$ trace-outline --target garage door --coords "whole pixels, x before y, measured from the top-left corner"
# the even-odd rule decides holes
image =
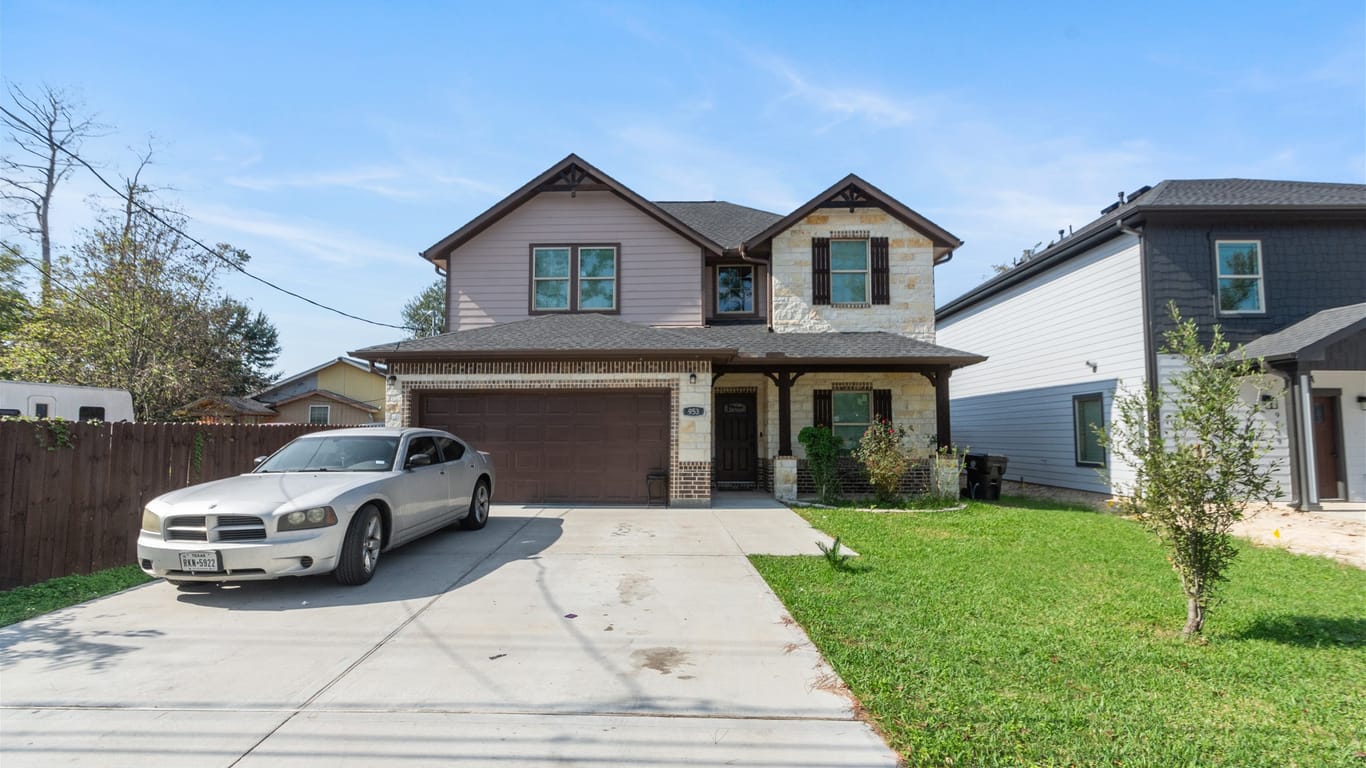
[[[420,400],[419,422],[422,426],[446,429],[472,442],[476,448],[493,454],[497,472],[496,500],[512,502],[562,502],[643,503],[647,500],[646,473],[668,467],[670,394],[667,390],[559,390],[517,391],[470,391],[425,393]]]

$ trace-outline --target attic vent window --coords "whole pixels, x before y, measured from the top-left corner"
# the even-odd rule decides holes
[[[830,232],[829,237],[832,239],[867,239],[871,237],[870,230],[838,230]]]

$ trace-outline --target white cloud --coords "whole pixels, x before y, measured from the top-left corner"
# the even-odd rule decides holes
[[[202,205],[192,209],[195,222],[253,238],[267,247],[246,247],[252,244],[229,236],[230,241],[258,255],[283,249],[311,256],[327,264],[348,266],[370,264],[382,261],[411,265],[414,259],[409,250],[349,232],[334,225],[300,218],[285,219],[266,212],[215,205]]]
[[[814,82],[781,57],[770,55],[755,58],[756,63],[764,70],[775,76],[787,85],[786,98],[794,99],[833,116],[837,122],[849,119],[861,119],[877,127],[899,126],[911,123],[919,117],[906,101],[869,89],[852,88],[847,86],[829,87]]]

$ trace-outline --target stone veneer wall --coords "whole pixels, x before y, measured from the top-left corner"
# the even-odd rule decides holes
[[[410,426],[416,411],[418,394],[425,390],[570,389],[667,389],[671,392],[670,437],[670,502],[682,506],[709,505],[711,496],[712,407],[710,362],[706,361],[497,361],[475,362],[394,362],[388,370],[396,380],[386,386],[387,426]],[[683,407],[702,406],[705,414],[700,417],[681,416]],[[689,383],[690,375],[696,374],[697,384]]]
[[[813,392],[818,389],[834,389],[849,388],[888,389],[892,391],[893,423],[907,427],[916,437],[915,451],[927,455],[930,451],[928,440],[937,435],[937,424],[934,388],[927,378],[917,373],[864,373],[830,374],[804,374],[793,386],[791,396],[793,454],[799,458],[805,458],[805,452],[797,437],[801,429],[812,424],[814,420]],[[766,414],[768,425],[765,431],[769,457],[777,456],[779,429],[776,385],[768,401],[774,405]],[[723,377],[720,382],[724,382],[730,377]]]
[[[884,331],[912,337],[931,343],[935,342],[933,245],[927,237],[878,208],[860,208],[849,214],[848,209],[822,209],[775,237],[772,246],[773,298],[773,326],[775,331],[819,332],[824,331]],[[839,237],[843,234],[852,237],[888,237],[890,254],[890,305],[811,305],[811,238],[816,237]]]

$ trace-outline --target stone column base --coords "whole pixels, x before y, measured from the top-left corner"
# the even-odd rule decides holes
[[[798,492],[798,461],[796,457],[790,456],[780,456],[773,459],[773,491],[776,498],[783,501],[796,501]]]

